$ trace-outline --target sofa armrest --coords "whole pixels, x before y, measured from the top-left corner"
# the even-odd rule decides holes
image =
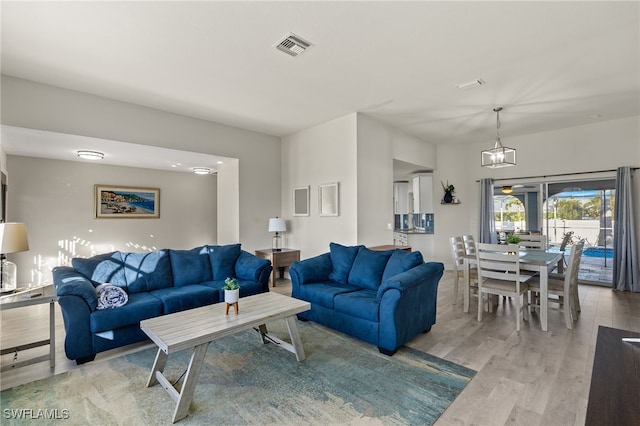
[[[329,276],[332,270],[332,265],[330,253],[324,253],[324,254],[300,261],[294,262],[290,265],[289,273],[292,281],[292,285],[302,285],[307,283],[329,281]]]
[[[59,267],[55,267],[52,271],[54,284],[58,297],[65,296],[77,296],[83,299],[91,312],[96,310],[98,303],[98,293],[91,281],[71,267],[63,266]]]
[[[269,260],[260,258],[250,253],[242,250],[236,262],[235,269],[236,278],[256,281],[262,283],[265,291],[268,291],[269,278],[272,270],[272,266]]]
[[[377,292],[377,301],[380,302],[383,297],[385,292],[391,289],[396,289],[402,294],[408,292],[414,287],[421,285],[426,285],[429,281],[433,282],[434,280],[436,287],[444,270],[444,264],[437,262],[426,262],[407,271],[398,274],[388,279],[381,284]],[[439,275],[436,280],[431,279],[433,275]]]
[[[436,321],[437,293],[438,285],[444,271],[444,264],[437,262],[428,262],[420,265],[392,277],[383,283],[378,290],[377,299],[380,304],[379,338],[378,347],[393,352],[400,346],[422,332],[428,331]]]

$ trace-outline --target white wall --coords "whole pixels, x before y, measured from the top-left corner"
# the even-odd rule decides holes
[[[20,127],[78,135],[224,156],[239,159],[239,198],[237,223],[225,223],[224,226],[235,226],[244,249],[250,251],[271,245],[271,235],[266,231],[269,217],[280,215],[280,142],[279,138],[211,122],[152,109],[141,106],[6,76],[2,76],[2,124]]]
[[[479,197],[479,185],[476,181],[483,178],[506,179],[524,177],[606,170],[613,170],[620,166],[640,166],[640,117],[600,122],[587,125],[517,137],[503,137],[503,144],[517,149],[517,166],[498,169],[481,168],[480,163],[480,152],[492,145],[492,141],[480,142],[476,144],[460,146],[455,144],[438,146],[438,167],[436,175],[439,180],[448,180],[456,186],[456,194],[463,204],[455,206],[436,205],[436,249],[435,258],[449,266],[451,264],[448,241],[448,237],[468,233],[478,235]],[[634,180],[635,190],[636,224],[640,223],[640,171],[636,171]],[[636,232],[640,234],[640,226],[636,226]],[[588,178],[594,175],[584,175]]]
[[[285,247],[301,249],[301,258],[308,258],[328,251],[330,241],[348,245],[357,244],[357,169],[356,150],[357,114],[354,113],[302,131],[282,139],[282,215],[287,221],[288,231],[283,235]],[[319,217],[318,185],[332,182],[339,182],[339,217]],[[293,187],[310,186],[310,216],[293,216]]]
[[[8,160],[8,221],[26,222],[27,226],[30,251],[8,255],[18,266],[18,285],[28,282],[43,283],[52,283],[51,268],[61,264],[67,264],[71,257],[88,256],[114,250],[140,252],[164,248],[188,249],[203,244],[216,243],[216,188],[217,178],[213,175],[200,175],[144,169],[15,156],[9,155]],[[94,219],[94,184],[110,184],[124,186],[156,187],[160,189],[160,219]]]

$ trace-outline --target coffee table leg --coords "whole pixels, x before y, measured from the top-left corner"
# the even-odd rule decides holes
[[[149,378],[148,377],[147,387],[150,387],[154,385],[158,382],[156,378],[156,372],[162,373],[164,369],[168,356],[159,348],[153,365],[151,371]]]
[[[263,343],[265,344],[269,343],[269,341],[265,336],[269,333],[265,324],[261,324],[263,325],[259,325],[259,332]]]
[[[304,350],[297,326],[295,316],[290,316],[285,319],[289,332],[291,340],[293,346],[297,361],[302,361],[306,358]]]
[[[208,342],[195,347],[187,370],[177,403],[173,418],[173,424],[185,417],[188,413],[190,404],[192,400],[196,385],[198,381],[200,372],[209,342]]]

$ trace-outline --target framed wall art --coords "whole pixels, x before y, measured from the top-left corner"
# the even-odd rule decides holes
[[[327,184],[319,185],[319,216],[339,216],[339,187],[337,182]]]
[[[94,185],[94,204],[95,218],[159,218],[160,196],[160,188],[151,188],[105,185]]]
[[[293,216],[309,216],[309,186],[305,186],[301,187],[293,188]]]

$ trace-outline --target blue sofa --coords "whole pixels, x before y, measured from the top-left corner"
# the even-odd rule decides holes
[[[72,258],[72,267],[64,266],[54,268],[52,272],[59,303],[62,311],[66,334],[65,341],[65,355],[79,364],[93,360],[97,353],[148,339],[146,334],[140,330],[139,323],[145,319],[224,301],[224,293],[221,289],[227,276],[237,278],[240,285],[240,296],[243,297],[269,291],[268,282],[272,267],[269,260],[259,258],[241,249],[240,243],[223,246],[203,246],[188,250],[176,250],[166,249],[145,253],[111,252],[88,258]],[[125,294],[116,289],[129,300],[124,306],[108,309],[98,309],[98,292],[95,288],[104,282],[124,289]]]
[[[408,252],[399,249],[387,251],[372,251],[363,246],[346,246],[330,243],[330,252],[292,264],[290,270],[292,285],[292,297],[310,302],[312,309],[298,315],[300,320],[310,320],[378,346],[379,352],[392,356],[398,348],[422,332],[428,332],[436,321],[437,288],[444,271],[444,264],[436,262],[425,263],[420,252]]]

